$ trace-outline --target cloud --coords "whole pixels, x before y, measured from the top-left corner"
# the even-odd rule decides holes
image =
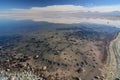
[[[120,25],[120,14],[119,16],[115,15],[106,15],[105,13],[105,15],[89,13],[89,11],[92,12],[105,12],[120,11],[120,5],[112,6],[100,6],[88,7],[72,5],[52,5],[54,6],[40,7],[33,7],[29,9],[10,9],[9,12],[5,13],[1,13],[0,16],[12,17],[13,18],[17,20],[27,20],[40,21],[44,21],[54,23],[64,23],[68,24],[75,23],[84,23],[82,22],[93,23],[100,24],[111,25],[119,27]]]
[[[27,12],[31,13],[35,12],[34,13],[38,12],[42,13],[40,12],[61,12],[66,11],[64,12],[71,11],[83,11],[86,9],[82,6],[78,6],[70,5],[52,5],[54,6],[40,7],[33,7],[29,9],[12,9],[12,11],[25,12],[29,13]]]
[[[14,19],[21,20],[32,20],[36,22],[43,21],[53,23],[57,23],[68,24],[81,23],[87,23],[100,24],[113,26],[118,27],[120,28],[120,20],[115,20],[105,19],[95,18],[97,19],[93,18],[79,18],[73,17],[75,18],[71,17],[73,18],[69,17],[69,18],[64,17],[56,18],[52,18],[38,17],[34,18],[36,17],[18,17]]]
[[[115,5],[117,6],[101,6],[89,8],[89,11],[93,12],[97,12],[95,11],[100,12],[107,12],[120,11],[120,5]]]
[[[18,12],[32,13],[36,13],[49,12],[77,12],[75,11],[84,12],[89,12],[87,11],[94,12],[109,12],[116,11],[120,11],[120,5],[106,6],[99,6],[87,7],[83,6],[69,5],[52,5],[54,6],[40,7],[33,7],[29,9],[12,9],[13,12],[17,11]]]

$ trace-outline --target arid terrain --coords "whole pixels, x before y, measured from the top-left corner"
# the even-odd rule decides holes
[[[106,66],[110,65],[111,66],[115,65],[110,70],[113,68],[113,72],[115,70],[116,72],[116,67],[120,67],[114,63],[114,65],[111,61],[117,62],[115,61],[119,59],[117,59],[113,58],[113,61],[110,56],[114,54],[108,54],[108,49],[107,49],[111,40],[113,40],[118,31],[118,29],[111,27],[106,26],[105,28],[103,27],[94,27],[95,25],[84,25],[86,24],[80,25],[72,25],[72,28],[70,25],[52,24],[54,26],[49,28],[47,27],[43,27],[41,28],[37,27],[37,29],[32,30],[21,33],[14,34],[10,35],[1,35],[0,38],[0,61],[1,75],[0,76],[3,76],[9,79],[10,80],[17,80],[17,77],[28,73],[29,78],[32,77],[32,78],[27,80],[105,80],[109,74],[105,73],[105,70],[103,74],[103,70],[105,69],[107,70]],[[119,47],[116,45],[117,43],[116,41],[109,46],[113,46],[116,49],[114,46]],[[110,50],[115,53],[116,58],[118,54],[110,47]],[[112,30],[109,32],[108,28]],[[117,71],[116,74],[114,75],[117,75]],[[105,25],[100,25],[103,26]],[[23,79],[26,80],[28,79]]]
[[[118,33],[115,37],[115,39],[114,39],[110,42],[109,47],[108,53],[107,62],[105,66],[105,71],[104,72],[107,76],[106,75],[106,80],[119,80],[120,74],[120,70],[119,72],[120,68],[120,65],[119,67],[120,63],[120,56],[119,52],[120,48],[119,50],[120,46],[119,48],[120,44],[120,33]]]

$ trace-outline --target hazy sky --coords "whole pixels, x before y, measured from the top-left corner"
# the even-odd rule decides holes
[[[115,25],[120,26],[120,14],[119,16],[117,15],[113,16],[109,15],[103,15],[103,13],[109,13],[114,11],[116,12],[120,12],[120,0],[0,0],[0,16],[5,17],[12,17],[16,19],[27,20],[40,21],[44,21],[56,23],[73,23],[88,22],[92,22],[96,23],[100,22],[100,24],[102,23],[107,24],[107,22],[111,22],[108,24],[112,25],[111,24]],[[92,15],[88,14],[93,11]],[[94,14],[93,15],[94,11],[95,13],[97,12],[97,14]],[[102,15],[100,14],[98,14],[98,13],[102,13]]]
[[[11,11],[10,12],[14,10],[15,8],[15,10],[24,9],[25,12],[26,9],[29,10],[32,12],[35,11],[37,9],[40,13],[42,8],[42,10],[45,9],[45,11],[49,11],[46,9],[48,8],[50,12],[50,10],[58,11],[62,10],[60,11],[73,11],[71,12],[79,11],[88,12],[86,11],[99,12],[107,12],[116,11],[120,11],[120,0],[0,0],[0,12],[7,12]],[[24,12],[22,11],[17,11],[20,12]],[[34,10],[32,11],[30,10]]]
[[[24,8],[39,7],[44,6],[59,5],[73,5],[88,6],[103,6],[108,5],[106,6],[111,5],[120,5],[120,0],[0,0],[0,9],[5,10],[3,9],[17,8]]]
[[[47,14],[48,16],[48,13],[56,14],[57,11],[57,15],[59,13],[72,13],[89,12],[97,12],[101,13],[106,12],[113,12],[120,11],[120,0],[0,0],[0,13],[4,13],[5,15],[1,14],[0,15],[1,16],[5,16],[6,14],[7,12],[7,15],[12,13],[12,15],[15,14],[13,15],[17,15],[19,16],[22,12],[22,17],[24,13],[24,15],[32,14],[30,15],[37,14],[41,14],[39,15],[44,16],[44,13],[45,15],[46,13],[45,18]],[[49,14],[50,16],[52,15],[50,14]]]

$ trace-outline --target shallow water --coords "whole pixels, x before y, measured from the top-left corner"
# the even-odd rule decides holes
[[[65,50],[67,51],[66,48],[70,49],[69,55],[68,56],[73,54],[75,53],[70,53],[74,51],[76,52],[76,49],[72,51],[70,50],[72,50],[69,46],[78,48],[78,52],[82,49],[83,49],[88,46],[81,47],[81,42],[84,43],[85,44],[89,41],[93,41],[93,42],[101,40],[101,41],[105,41],[111,39],[112,36],[118,31],[120,31],[120,29],[112,25],[96,23],[92,23],[84,21],[80,23],[69,23],[71,24],[65,23],[56,23],[47,21],[47,22],[30,20],[22,19],[22,20],[11,18],[5,18],[1,17],[0,20],[0,45],[1,53],[0,58],[1,56],[1,61],[3,61],[10,58],[15,57],[22,58],[18,55],[21,55],[23,60],[24,58],[24,55],[27,55],[28,59],[30,56],[30,61],[33,62],[28,64],[31,64],[33,69],[34,69],[34,65],[36,65],[40,67],[49,66],[48,69],[50,69],[51,72],[56,70],[57,68],[57,67],[62,70],[64,70],[70,65],[63,62],[65,62],[63,58],[62,60],[62,57],[57,57],[56,56],[55,61],[53,57],[61,53]],[[72,37],[80,41],[80,44],[78,41],[76,45],[70,45],[73,44],[74,40],[71,39]],[[26,78],[26,76],[30,79],[28,80],[33,80],[33,78],[35,79],[34,75],[32,76],[25,75]],[[8,77],[7,77],[8,79],[11,75],[15,76],[20,74],[13,74],[12,72],[10,76],[6,71],[3,73],[7,73]],[[33,59],[35,54],[40,56],[38,60]],[[5,62],[1,63],[1,65],[5,65],[5,66],[0,66],[6,70],[7,67],[4,67],[7,65],[3,63]],[[19,63],[25,67],[27,67],[21,63],[23,62],[18,61],[18,63]],[[13,69],[17,69],[14,71],[19,71],[19,67]],[[80,59],[76,53],[75,58],[76,58]],[[24,78],[24,74],[21,73],[20,76],[21,74]],[[15,79],[20,78],[18,77],[14,77]],[[72,65],[74,65],[74,63],[69,63]],[[103,36],[103,38],[101,37],[98,36]],[[3,77],[2,79],[6,77],[2,76]],[[60,62],[58,59],[60,58]],[[26,61],[26,65],[28,60]],[[11,70],[14,68],[10,68]],[[79,50],[79,48],[80,47],[81,49]],[[105,38],[106,36],[107,38],[107,39]],[[75,46],[80,46],[78,47]],[[53,63],[55,64],[50,64]],[[58,66],[55,65],[57,64]],[[59,65],[62,64],[61,66]],[[0,76],[2,75],[1,73]]]

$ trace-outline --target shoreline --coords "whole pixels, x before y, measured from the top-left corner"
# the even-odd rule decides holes
[[[120,32],[116,32],[112,39],[108,42],[108,44],[106,45],[106,50],[107,50],[107,58],[108,58],[108,54],[110,54],[110,46],[113,41],[116,40],[117,37],[118,37],[119,34],[120,34]],[[106,59],[107,60],[107,59]],[[106,62],[107,62],[107,61]]]
[[[115,40],[116,42],[120,34],[120,32],[117,32],[112,39],[111,41],[110,39],[110,41],[106,47],[107,52],[107,56],[106,63],[103,68],[103,71],[106,71],[102,73],[105,75],[106,75],[106,76],[105,80],[113,80],[116,76],[116,74],[115,74],[117,70],[116,66],[117,68],[117,60],[116,62],[117,58],[116,60],[116,55],[113,48],[114,48],[113,45],[115,42]]]

